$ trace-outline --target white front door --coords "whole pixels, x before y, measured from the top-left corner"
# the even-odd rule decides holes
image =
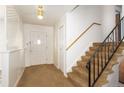
[[[30,59],[31,65],[35,65],[44,64],[46,63],[46,50],[47,52],[46,47],[46,42],[47,44],[46,37],[46,32],[40,31],[31,31],[30,36],[31,43],[30,50]]]
[[[58,36],[59,36],[58,40],[59,38],[58,42],[59,46],[58,44],[59,48],[58,52],[59,50],[59,56],[58,54],[59,59],[58,57],[59,61],[58,59],[59,63],[59,66],[60,70],[64,72],[65,65],[64,62],[64,26],[61,26],[59,29]]]

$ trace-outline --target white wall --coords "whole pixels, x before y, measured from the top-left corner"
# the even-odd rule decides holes
[[[122,18],[124,15],[124,5],[122,5]]]
[[[54,48],[53,42],[54,44],[53,37],[53,27],[51,26],[44,26],[38,25],[28,24],[24,24],[24,35],[25,41],[24,39],[25,43],[24,41],[25,53],[25,64],[26,66],[30,66],[30,44],[29,46],[30,38],[30,32],[33,31],[43,31],[47,32],[47,42],[48,46],[47,53],[48,51],[47,56],[48,60],[47,61],[48,63],[46,64],[52,64],[54,60],[54,52],[53,48],[54,50],[53,46]]]
[[[6,32],[6,27],[5,29],[6,24],[5,26],[6,22],[5,24],[6,19],[5,14],[6,10],[6,6],[0,5],[0,52],[2,49],[2,51],[7,49],[6,44],[7,42],[6,37],[7,39]]]
[[[1,78],[3,73],[2,69],[3,71],[2,64],[3,63],[2,59],[3,55],[2,57],[1,51],[5,51],[7,49],[6,42],[7,44],[6,40],[7,42],[6,37],[7,39],[6,35],[5,24],[6,17],[5,19],[6,6],[2,5],[0,5],[0,70],[1,74],[0,72],[0,76]],[[2,82],[0,78],[0,87]]]
[[[115,14],[116,14],[115,10],[115,6],[113,5],[104,5],[106,6],[102,6],[102,24],[103,38],[105,39],[107,35],[111,32],[115,25]]]
[[[81,33],[86,30],[87,27],[88,29],[88,25],[89,26],[94,22],[100,23],[101,25],[101,6],[80,6],[73,11],[67,14],[66,32],[66,44],[67,46],[79,36],[80,34]],[[67,66],[66,71],[68,72],[70,71],[72,66],[75,65],[75,64],[88,49],[91,44],[96,41],[96,42],[101,41],[103,40],[102,35],[101,26],[94,25],[84,36],[79,39],[81,40],[79,40],[67,51],[66,52],[66,60]]]
[[[4,34],[4,28],[3,30],[4,26],[3,28],[4,24],[4,20],[2,19],[0,19],[0,52],[3,48],[4,51],[5,46],[4,48],[5,45],[3,41],[4,41],[4,36],[3,38]],[[0,61],[0,68],[1,70],[2,61]]]
[[[8,40],[7,48],[10,49],[14,49],[23,48],[23,24],[21,19],[16,10],[14,6],[7,6],[7,25],[6,23],[7,27],[7,42]]]

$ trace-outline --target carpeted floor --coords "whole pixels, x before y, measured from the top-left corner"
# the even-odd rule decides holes
[[[49,64],[43,64],[45,65],[32,66],[25,69],[24,73],[17,86],[20,87],[72,87],[74,86],[68,79],[64,77],[63,73],[59,70],[53,65],[52,64],[48,65]]]

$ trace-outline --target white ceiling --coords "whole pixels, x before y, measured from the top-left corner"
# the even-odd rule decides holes
[[[66,12],[71,10],[76,6],[74,5],[45,5],[44,8],[44,18],[41,20],[38,19],[36,14],[36,10],[37,6],[35,5],[17,5],[15,6],[18,12],[22,18],[22,20],[26,23],[36,24],[41,25],[46,25],[51,26],[55,24]]]

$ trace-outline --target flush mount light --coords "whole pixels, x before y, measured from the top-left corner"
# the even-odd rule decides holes
[[[43,19],[43,15],[44,11],[43,10],[43,6],[39,5],[37,9],[37,16],[39,19]]]

